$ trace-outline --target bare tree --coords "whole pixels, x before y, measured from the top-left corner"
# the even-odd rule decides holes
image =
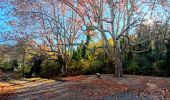
[[[118,78],[122,76],[122,51],[120,43],[121,36],[125,38],[125,45],[129,46],[129,38],[128,38],[130,34],[134,34],[130,31],[132,29],[134,25],[140,25],[144,20],[147,14],[152,16],[152,14],[156,12],[154,12],[156,6],[160,4],[160,5],[164,5],[166,1],[162,1],[152,0],[154,1],[144,0],[141,1],[137,0],[75,0],[71,1],[67,0],[57,0],[65,4],[71,8],[72,8],[72,10],[76,12],[83,21],[84,26],[86,26],[86,30],[98,30],[102,38],[105,42],[106,52],[111,61],[113,62],[115,70],[115,74]],[[113,45],[109,44],[108,38],[112,38]]]
[[[67,66],[72,58],[73,50],[74,45],[79,42],[81,42],[77,40],[81,38],[79,37],[82,36],[81,25],[81,20],[77,19],[77,14],[72,11],[72,10],[60,3],[54,0],[48,1],[40,1],[38,2],[34,1],[30,1],[20,2],[20,0],[18,0],[16,4],[16,15],[18,16],[19,20],[17,28],[18,32],[23,31],[24,31],[25,35],[31,38],[32,38],[32,44],[39,48],[40,51],[43,51],[47,53],[45,54],[50,54],[50,52],[56,56],[54,59],[58,59],[56,57],[60,55],[63,60],[64,64],[63,69],[63,73],[67,73]],[[69,15],[64,14],[67,12]]]

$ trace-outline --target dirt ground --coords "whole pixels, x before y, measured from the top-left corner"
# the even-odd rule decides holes
[[[126,75],[125,74],[123,78],[116,78],[112,76],[114,75],[108,74],[101,75],[101,78],[97,78],[96,75],[84,75],[53,79],[33,78],[17,79],[14,74],[9,74],[0,72],[0,100],[104,100],[118,100],[140,100],[153,100],[170,100],[170,78],[156,77],[146,76]]]

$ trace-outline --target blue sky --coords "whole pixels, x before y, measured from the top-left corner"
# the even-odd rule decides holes
[[[11,15],[7,16],[8,12],[10,15],[11,13],[9,13],[11,9],[12,9],[12,6],[9,6],[9,4],[5,2],[6,3],[0,2],[0,6],[1,6],[5,7],[3,8],[0,7],[0,40],[2,40],[2,33],[5,32],[9,31],[13,31],[13,27],[12,29],[11,26],[8,25],[7,22],[15,18]],[[155,10],[161,13],[162,12],[162,11],[161,7],[159,7]],[[104,15],[106,15],[107,16],[111,14],[108,13]],[[148,8],[146,7],[144,11]],[[161,14],[159,15],[163,16]]]
[[[4,15],[5,11],[1,8],[0,13],[0,40],[2,40],[2,32],[4,31],[5,27],[5,23],[6,19]]]
[[[12,6],[8,6],[10,5],[6,2],[0,2],[1,7],[0,8],[0,41],[3,41],[3,33],[6,32],[12,31],[12,27],[9,25],[8,24],[9,21],[13,19],[15,19],[11,16],[11,12]]]

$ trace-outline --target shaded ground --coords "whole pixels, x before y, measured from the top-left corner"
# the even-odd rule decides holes
[[[164,99],[170,99],[170,78],[153,77],[143,76],[127,75],[123,78],[118,79],[113,77],[113,76],[108,74],[104,75],[102,75],[100,79],[98,77],[97,79],[95,75],[89,75],[85,76],[85,75],[69,77],[53,80],[38,78],[22,79],[18,80],[14,78],[7,78],[8,77],[12,77],[13,75],[6,74],[0,73],[0,96],[1,100],[5,99],[10,100],[100,100],[98,99],[112,100],[116,98],[119,98],[119,100],[128,100],[127,98],[132,99],[130,100],[140,99],[151,100],[151,99],[155,100]],[[2,77],[6,77],[7,79],[6,79]]]

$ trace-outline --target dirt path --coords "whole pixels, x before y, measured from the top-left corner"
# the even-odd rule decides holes
[[[82,76],[67,77],[60,80],[53,80],[38,78],[23,79],[17,80],[10,80],[5,82],[1,81],[0,84],[0,93],[4,95],[0,95],[1,99],[14,100],[100,100],[98,99],[112,100],[113,98],[117,98],[124,97],[125,99],[122,98],[121,100],[127,100],[127,97],[132,98],[148,98],[145,100],[149,100],[154,99],[154,100],[165,99],[170,99],[170,78],[150,77],[145,76],[141,76],[127,75],[123,78],[118,79],[113,77],[112,75],[102,75],[100,79],[98,77],[97,79],[95,75],[86,75],[88,76],[80,75]]]

